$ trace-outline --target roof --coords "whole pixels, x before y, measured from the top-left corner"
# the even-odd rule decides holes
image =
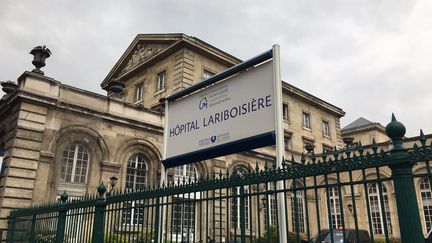
[[[362,117],[359,118],[343,128],[342,129],[342,130],[346,130],[355,128],[368,125],[372,125],[375,124],[375,123],[368,120]]]
[[[198,51],[204,52],[212,57],[224,62],[229,66],[232,66],[242,62],[242,60],[195,37],[189,36],[182,33],[173,33],[171,34],[138,34],[105,78],[101,84],[102,88],[106,88],[108,84],[112,79],[126,77],[127,75],[131,75],[139,70],[141,65],[148,63],[153,59],[158,58],[163,58],[173,51],[180,47],[185,45],[190,48],[193,48]],[[130,59],[134,50],[140,44],[145,43],[165,43],[166,45],[163,50],[153,56],[153,58],[150,58],[138,65],[125,72],[121,71],[128,59]],[[301,99],[308,100],[314,105],[321,107],[334,114],[338,117],[344,116],[345,112],[340,108],[329,103],[286,82],[282,82],[283,90]]]
[[[101,83],[101,87],[105,88],[109,82],[113,79],[129,74],[139,71],[141,65],[144,65],[146,62],[159,60],[171,54],[177,50],[185,46],[196,50],[199,52],[204,52],[211,57],[216,59],[224,63],[229,67],[241,62],[241,60],[228,53],[221,50],[195,37],[189,36],[182,33],[172,33],[170,34],[138,34]],[[154,43],[163,45],[161,50],[146,61],[141,63],[125,73],[122,71],[127,63],[127,61],[131,59],[138,46],[145,43]]]

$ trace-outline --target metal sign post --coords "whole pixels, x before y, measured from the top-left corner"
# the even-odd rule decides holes
[[[276,162],[277,168],[282,168],[283,164],[284,151],[284,133],[282,119],[282,88],[280,70],[280,50],[279,45],[273,45],[273,72],[275,95],[275,111],[276,120],[275,118],[276,132]],[[283,193],[277,193],[278,207],[278,211],[279,215],[283,215],[279,219],[279,242],[283,243],[287,242],[286,222],[285,211],[286,207]],[[278,181],[276,185],[276,190],[278,191],[283,189],[283,181]]]
[[[159,227],[159,231],[156,233],[160,236],[160,242],[163,242],[165,229],[165,224],[162,222],[165,222],[165,218],[168,216],[164,214],[165,210],[165,207],[167,207],[167,197],[163,197],[162,209],[159,214],[159,219],[161,219],[161,227]],[[165,99],[165,114],[164,119],[163,150],[163,159],[166,159],[166,154],[167,156],[166,149],[168,136],[167,135],[168,129],[167,125],[168,117],[168,110],[169,104],[168,106],[169,101]],[[163,185],[167,186],[167,172],[164,165],[161,162],[161,186]]]

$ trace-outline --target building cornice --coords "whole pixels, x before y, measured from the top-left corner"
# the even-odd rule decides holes
[[[340,108],[329,103],[311,94],[292,85],[284,81],[282,83],[282,88],[284,93],[293,96],[309,103],[317,107],[324,109],[329,112],[340,118],[344,116],[345,115],[345,111],[344,111]]]
[[[163,133],[163,114],[153,110],[124,102],[118,99],[109,97],[64,84],[52,78],[41,75],[31,72],[25,72],[18,78],[19,89],[5,98],[0,103],[0,111],[2,111],[7,107],[2,107],[7,103],[25,101],[40,105],[48,106],[54,109],[59,109],[65,111],[77,113],[83,115],[88,115],[97,118],[107,120],[111,122],[143,129],[154,132]],[[89,100],[87,103],[79,98],[84,97]]]
[[[367,124],[365,125],[352,128],[348,129],[343,129],[341,130],[342,136],[350,135],[363,132],[371,131],[376,130],[381,132],[385,134],[385,127],[383,126],[379,123],[370,123],[372,124]]]

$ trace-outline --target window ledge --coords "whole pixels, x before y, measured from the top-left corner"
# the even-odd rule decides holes
[[[167,90],[164,88],[160,90],[158,90],[154,93],[154,97],[155,96],[159,95],[165,92]]]
[[[303,130],[310,131],[311,132],[312,131],[311,128],[305,127],[303,125],[302,129],[303,127]]]

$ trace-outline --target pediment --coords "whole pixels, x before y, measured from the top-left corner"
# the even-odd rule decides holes
[[[101,83],[102,88],[106,88],[110,80],[119,79],[124,79],[140,71],[142,66],[151,65],[173,53],[181,48],[186,47],[210,56],[223,63],[228,66],[236,64],[241,61],[235,57],[204,42],[197,38],[184,35],[185,34],[173,34],[139,34],[132,42]]]
[[[141,63],[156,55],[165,49],[170,45],[167,44],[142,43],[144,44],[138,44],[132,52],[132,54],[129,58],[129,59],[124,62],[126,63],[122,68],[120,74],[122,74],[132,69],[137,66]]]

